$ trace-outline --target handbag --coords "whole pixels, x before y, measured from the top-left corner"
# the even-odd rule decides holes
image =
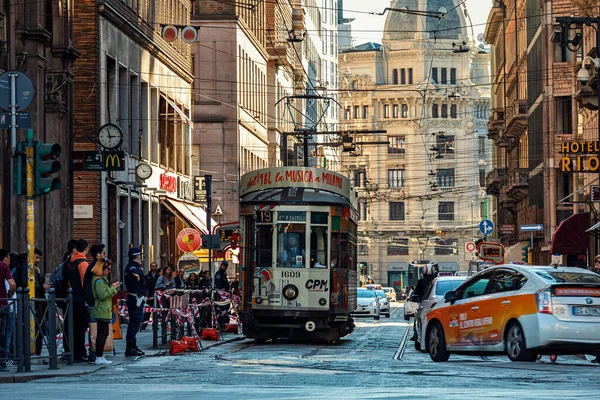
[[[109,324],[108,333],[104,348],[104,352],[109,352],[114,350],[114,337],[113,333],[112,324]],[[90,325],[90,346],[92,351],[96,351],[97,327],[97,323],[93,322]]]

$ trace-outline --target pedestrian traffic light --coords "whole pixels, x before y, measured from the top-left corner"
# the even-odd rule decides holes
[[[13,160],[13,194],[19,196],[26,195],[26,142],[17,142],[15,154]]]
[[[56,175],[61,171],[62,167],[58,159],[62,151],[60,145],[55,143],[44,143],[39,141],[35,143],[35,162],[34,166],[35,172],[35,195],[44,195],[54,190],[59,190],[62,186],[60,178]]]
[[[523,252],[522,253],[522,261],[526,263],[530,262],[529,261],[529,245],[527,245],[522,247]]]

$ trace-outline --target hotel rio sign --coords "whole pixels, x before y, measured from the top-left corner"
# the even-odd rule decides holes
[[[562,154],[560,165],[561,172],[565,173],[578,172],[599,172],[600,168],[600,147],[598,141],[572,141],[568,142],[560,142],[560,151]]]

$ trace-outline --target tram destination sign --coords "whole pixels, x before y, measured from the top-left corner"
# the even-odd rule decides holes
[[[253,192],[271,189],[276,189],[292,187],[299,188],[309,188],[337,194],[341,195],[350,200],[350,180],[346,177],[342,175],[328,170],[315,168],[303,167],[277,167],[258,170],[246,174],[241,177],[240,188],[240,195],[243,196]]]

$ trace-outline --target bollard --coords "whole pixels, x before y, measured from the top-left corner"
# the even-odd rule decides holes
[[[71,288],[68,289],[67,306],[67,315],[64,317],[66,322],[68,320],[68,332],[69,352],[68,365],[74,365],[74,345],[73,334],[74,336],[73,329],[73,293]]]
[[[173,315],[172,314],[170,323],[171,325],[171,340],[177,340],[177,335],[178,329],[176,321],[176,317]]]
[[[16,349],[18,357],[17,366],[17,372],[24,372],[24,363],[23,340],[23,309],[24,311],[23,302],[23,292],[22,288],[17,288],[17,322],[14,328],[14,332],[16,333]]]
[[[56,298],[55,289],[51,288],[48,293],[49,293],[47,319],[48,317],[48,323],[49,337],[48,341],[49,351],[49,370],[58,370],[57,361],[56,321]]]
[[[167,341],[167,311],[162,311],[161,314],[161,324],[162,328],[161,337],[161,345],[164,345]]]
[[[30,313],[29,288],[25,288],[23,295],[23,328],[22,332],[23,338],[23,346],[24,360],[25,372],[31,372],[31,353],[30,330]]]
[[[152,326],[153,344],[153,348],[157,348],[158,346],[158,323],[157,319],[159,314],[158,312],[152,312]]]

